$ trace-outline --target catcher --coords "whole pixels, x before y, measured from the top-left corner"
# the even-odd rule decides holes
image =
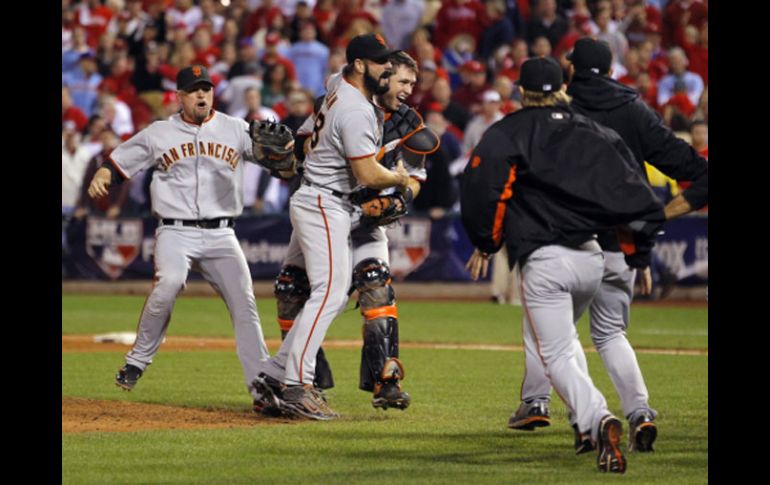
[[[378,191],[364,188],[351,194],[350,200],[361,208],[355,213],[351,234],[353,253],[353,273],[350,294],[358,290],[358,305],[363,316],[363,341],[359,388],[373,393],[372,406],[384,410],[389,408],[406,409],[412,397],[401,389],[400,382],[405,376],[404,367],[398,357],[398,317],[389,269],[388,243],[385,228],[405,215],[409,204],[417,195],[426,176],[424,157],[438,149],[439,139],[425,127],[418,113],[402,103],[411,94],[419,72],[416,63],[407,53],[399,52],[389,58],[393,67],[388,93],[378,96],[378,104],[386,109],[383,144],[377,158],[383,166],[393,169],[401,160],[411,177],[405,192],[392,190]],[[290,141],[281,128],[267,127],[265,121],[253,128],[254,152],[264,151],[263,163],[273,175],[285,178],[301,170],[297,162],[304,158],[305,145],[311,143],[310,135],[317,120],[312,115],[299,130],[292,156],[287,153]],[[281,334],[284,339],[311,292],[300,250],[291,243],[284,264],[275,282],[275,290]],[[322,347],[316,357],[315,388],[328,389],[334,386],[332,373]],[[255,411],[271,414],[274,410],[265,408],[261,403],[255,403]],[[316,103],[317,108],[325,99],[319,98]]]

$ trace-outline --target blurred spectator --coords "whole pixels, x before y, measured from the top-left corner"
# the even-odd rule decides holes
[[[235,113],[239,113],[246,108],[245,97],[244,97],[246,90],[253,88],[261,90],[263,82],[259,73],[259,68],[257,63],[250,63],[244,66],[246,70],[243,74],[230,79],[229,83],[220,96],[220,101],[226,105],[226,112],[232,116],[242,117],[244,116]]]
[[[442,6],[437,14],[434,31],[434,39],[437,47],[443,50],[447,48],[450,42],[457,32],[465,33],[471,36],[474,42],[474,46],[478,45],[480,40],[483,29],[482,21],[484,14],[484,6],[477,0],[447,0],[442,2]]]
[[[237,59],[237,50],[235,44],[231,42],[222,43],[221,50],[221,57],[210,67],[209,72],[213,74],[216,73],[225,78],[226,78],[231,68],[235,63]]]
[[[708,21],[702,23],[700,29],[692,25],[687,25],[677,30],[677,35],[678,43],[684,50],[689,61],[689,67],[691,71],[699,75],[703,81],[704,85],[708,85]]]
[[[63,123],[62,140],[62,215],[70,215],[74,210],[79,196],[85,173],[88,163],[91,157],[89,150],[81,145],[81,137],[73,121],[67,121]]]
[[[275,106],[284,102],[289,93],[294,87],[294,85],[289,77],[283,64],[277,63],[266,69],[261,90],[262,98],[262,103],[267,107],[275,109]]]
[[[552,46],[549,40],[546,36],[537,36],[533,41],[530,47],[532,57],[550,57],[552,54]]]
[[[654,5],[649,5],[643,0],[631,0],[626,14],[619,26],[619,30],[625,34],[630,46],[635,47],[646,39],[646,32],[650,29],[660,32],[662,25],[662,19],[660,11]]]
[[[461,174],[465,167],[472,151],[481,139],[485,131],[495,122],[503,118],[503,115],[500,110],[501,104],[501,98],[499,92],[492,90],[488,90],[483,93],[481,109],[478,115],[471,119],[466,128],[464,133],[463,144],[463,149],[461,157],[452,162],[450,169],[450,173],[454,176]]]
[[[266,120],[279,121],[280,117],[275,111],[262,105],[262,99],[260,90],[251,86],[243,92],[243,103],[244,107],[232,113],[232,116],[241,118],[247,121],[256,120]]]
[[[225,18],[217,13],[214,0],[200,0],[199,4],[202,14],[201,25],[208,25],[211,29],[211,34],[215,37],[221,34],[225,23]]]
[[[407,53],[417,60],[419,64],[426,61],[431,60],[438,65],[442,63],[442,51],[431,42],[430,38],[430,34],[426,28],[421,27],[414,31],[410,38],[410,46],[407,50]]]
[[[212,34],[209,26],[205,24],[201,24],[196,29],[192,38],[192,43],[195,53],[194,63],[203,65],[207,68],[211,67],[221,55],[221,49],[212,44]]]
[[[104,78],[99,88],[102,92],[106,91],[114,95],[127,104],[132,104],[136,97],[136,88],[132,81],[133,73],[132,65],[125,53],[121,52],[114,58],[110,67],[110,72],[108,76]]]
[[[461,72],[465,77],[465,83],[456,90],[452,95],[452,99],[460,104],[472,114],[480,113],[483,93],[491,87],[487,82],[487,74],[484,65],[475,60],[471,60],[462,66]]]
[[[203,13],[200,7],[193,4],[193,0],[174,0],[174,7],[167,10],[165,16],[168,27],[174,26],[183,25],[188,36],[192,35],[203,19]]]
[[[426,110],[424,120],[426,126],[440,137],[440,145],[438,150],[426,156],[426,162],[427,180],[422,185],[419,196],[414,199],[413,206],[416,211],[426,212],[433,219],[440,219],[451,209],[458,197],[458,191],[449,172],[449,163],[461,154],[460,143],[452,132],[448,129],[449,123],[442,114],[442,107],[437,104],[431,104]]]
[[[463,133],[471,117],[471,115],[467,109],[459,103],[451,99],[452,94],[448,79],[442,78],[437,78],[434,83],[431,93],[432,104],[434,109],[438,106],[441,110],[442,115],[448,122],[460,131],[454,134],[458,140],[462,140]]]
[[[308,6],[311,12],[316,3],[316,0],[275,0],[275,4],[280,8],[284,16],[287,18],[291,17],[300,7],[304,5]]]
[[[69,121],[75,124],[75,130],[79,133],[83,132],[88,122],[88,119],[82,111],[77,107],[73,105],[69,89],[67,86],[62,86],[62,125]]]
[[[74,218],[79,219],[87,215],[93,215],[102,216],[112,219],[119,217],[128,198],[128,193],[134,180],[127,180],[121,184],[110,188],[107,196],[93,200],[88,194],[88,185],[94,174],[104,163],[108,163],[109,154],[120,143],[120,139],[110,130],[106,130],[101,133],[102,150],[91,158],[83,176],[76,209],[73,214]]]
[[[382,30],[389,46],[392,48],[405,50],[409,47],[411,35],[419,25],[424,9],[424,2],[416,0],[391,0],[382,8]]]
[[[626,51],[628,50],[628,42],[623,34],[618,30],[611,17],[611,8],[607,6],[599,9],[596,13],[594,19],[600,32],[596,35],[596,40],[602,40],[608,43],[613,56],[613,60],[617,63],[624,59]]]
[[[511,45],[511,50],[508,56],[504,59],[499,73],[505,75],[514,82],[519,79],[519,71],[521,66],[528,58],[528,46],[525,40],[521,39],[515,39]]]
[[[658,82],[658,104],[662,106],[678,91],[684,91],[694,107],[697,105],[701,94],[704,88],[703,81],[699,75],[687,70],[688,60],[682,48],[676,47],[670,50],[668,56],[671,72]]]
[[[328,67],[327,71],[329,75],[334,74],[338,72],[345,66],[347,62],[344,48],[338,47],[331,50],[328,62]],[[324,83],[325,87],[326,80],[325,78]]]
[[[562,37],[568,30],[568,23],[562,14],[557,11],[556,0],[540,0],[535,7],[534,14],[527,24],[526,32],[527,32],[526,38],[529,44],[533,44],[537,37],[544,36],[548,38],[551,46],[557,45]]]
[[[287,36],[292,44],[298,42],[300,39],[300,31],[303,26],[308,23],[312,24],[315,27],[316,31],[315,39],[320,41],[320,37],[318,31],[318,25],[316,20],[313,16],[312,6],[309,5],[307,1],[303,0],[296,3],[296,11],[293,16],[289,15],[286,17],[292,17],[287,27]]]
[[[639,45],[639,60],[642,71],[647,72],[654,81],[657,82],[661,80],[668,72],[668,65],[665,61],[654,56],[654,46],[653,42],[649,40],[646,40]]]
[[[705,87],[700,99],[699,103],[693,115],[693,118],[702,120],[708,123],[708,87]]]
[[[636,86],[636,80],[641,70],[640,58],[638,49],[634,48],[630,48],[626,53],[624,60],[624,65],[626,72],[623,76],[620,76],[617,80],[622,83],[629,86]]]
[[[82,55],[93,51],[92,50],[86,41],[86,33],[84,28],[80,26],[75,26],[72,31],[72,44],[70,48],[62,52],[62,74],[64,75],[76,72],[79,68],[79,62]]]
[[[287,116],[280,121],[290,128],[294,134],[295,134],[304,121],[313,113],[314,95],[311,91],[304,89],[299,89],[291,92],[288,97],[287,104]]]
[[[96,49],[102,35],[106,32],[109,22],[113,15],[113,11],[108,7],[102,4],[102,0],[88,0],[81,3],[76,13],[77,23],[85,28],[87,35],[87,43],[91,48]]]
[[[659,111],[659,106],[657,103],[657,84],[647,72],[641,71],[636,78],[635,87],[640,94],[643,100],[655,110]]]
[[[298,80],[302,86],[310,90],[317,96],[322,94],[325,90],[324,84],[329,56],[329,49],[323,44],[316,39],[317,34],[315,24],[308,22],[301,26],[300,31],[300,39],[290,47],[288,52],[287,57],[296,68]]]
[[[85,134],[82,138],[81,142],[81,146],[88,150],[89,154],[89,159],[99,153],[102,149],[102,139],[101,135],[105,130],[109,129],[107,122],[98,114],[94,114],[89,119]]]
[[[127,104],[108,92],[105,92],[99,95],[99,113],[113,132],[124,139],[126,139],[134,133],[134,127],[130,109]]]
[[[414,88],[411,94],[407,99],[406,103],[411,106],[416,107],[422,107],[427,105],[432,99],[431,91],[438,76],[436,64],[430,59],[419,64],[420,70],[417,83]]]
[[[513,41],[515,34],[514,28],[510,20],[505,14],[506,7],[503,0],[488,0],[484,5],[484,9],[483,23],[484,29],[480,37],[479,50],[479,54],[482,59],[489,59],[500,46],[509,44]]]
[[[313,15],[317,23],[318,28],[319,40],[331,48],[334,48],[331,35],[337,16],[337,11],[334,4],[334,0],[318,0],[313,10]]]
[[[452,38],[442,54],[441,64],[448,74],[450,79],[450,83],[453,89],[456,89],[463,84],[468,73],[463,73],[463,66],[474,60],[474,53],[476,49],[476,45],[474,39],[468,34],[459,34]]]
[[[161,119],[167,119],[174,114],[180,111],[181,105],[176,92],[172,91],[166,91],[163,95],[160,116]],[[135,131],[139,131],[138,129]]]
[[[102,76],[98,73],[95,58],[93,53],[89,51],[80,56],[78,68],[72,72],[62,75],[62,84],[69,87],[73,103],[87,116],[93,115],[98,94],[98,88],[102,81]]]
[[[282,10],[273,4],[276,3],[272,0],[262,0],[261,5],[250,14],[246,19],[243,25],[243,36],[251,37],[260,30],[267,29],[273,24],[275,17],[279,16],[283,17]]]
[[[247,73],[254,73],[257,67],[259,60],[253,39],[249,37],[244,37],[239,40],[239,44],[238,58],[228,73],[227,77],[230,81],[235,77],[243,75]]]
[[[663,13],[663,46],[666,48],[673,47],[676,42],[676,31],[679,26],[684,25],[693,25],[697,28],[700,28],[702,24],[708,20],[708,6],[699,0],[670,0],[665,7]]]
[[[279,53],[278,46],[282,39],[281,35],[277,32],[269,32],[265,38],[265,47],[264,52],[260,59],[260,63],[265,70],[277,64],[283,65],[287,76],[290,80],[295,81],[297,78],[296,70],[294,64],[288,59]]]
[[[329,40],[332,45],[336,45],[342,40],[348,40],[356,35],[369,32],[374,32],[379,25],[377,18],[363,8],[363,0],[342,0],[338,3],[337,16],[334,25],[331,31]],[[359,29],[366,29],[363,31],[356,31]],[[360,27],[356,28],[357,24]]]
[[[691,123],[690,128],[691,144],[696,151],[705,158],[708,158],[708,124],[702,120],[696,120]]]
[[[62,0],[62,18],[61,22],[62,40],[62,53],[63,53],[71,49],[73,45],[73,30],[76,25],[76,19],[75,8],[70,4],[70,0]]]
[[[501,99],[500,111],[504,116],[522,108],[520,102],[513,99],[514,91],[514,84],[506,75],[497,75],[493,83],[493,89],[499,94]]]

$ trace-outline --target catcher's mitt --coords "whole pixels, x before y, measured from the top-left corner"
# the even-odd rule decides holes
[[[389,225],[405,215],[407,211],[405,200],[401,193],[396,192],[392,194],[378,196],[361,203],[362,215],[360,219],[361,224],[368,226],[380,226]]]
[[[293,151],[294,139],[290,129],[286,126],[278,122],[251,120],[249,127],[249,134],[252,140],[252,147],[255,160],[261,165],[272,171],[278,171],[291,172],[295,171],[296,161]]]

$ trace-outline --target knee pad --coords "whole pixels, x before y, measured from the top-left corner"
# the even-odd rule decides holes
[[[310,287],[306,272],[303,268],[291,265],[283,267],[275,281],[274,288],[274,294],[277,300],[277,305],[278,321],[282,331],[283,337],[291,327],[296,316],[302,308],[310,295]]]
[[[367,320],[371,319],[367,316],[367,312],[372,312],[385,307],[392,307],[395,313],[395,307],[393,307],[395,300],[394,290],[390,284],[392,280],[390,274],[388,265],[382,260],[378,258],[368,258],[358,263],[354,268],[352,281],[353,287],[359,292],[359,304],[362,312]],[[371,318],[376,318],[377,315],[372,315]],[[397,319],[397,315],[390,315]]]

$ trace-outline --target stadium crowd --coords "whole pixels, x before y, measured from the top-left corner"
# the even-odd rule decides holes
[[[441,137],[440,149],[427,157],[428,179],[411,209],[437,218],[458,210],[458,179],[476,142],[492,123],[521,108],[516,84],[522,62],[532,56],[553,56],[567,72],[567,55],[578,38],[588,36],[607,41],[613,54],[613,78],[638,90],[643,99],[677,132],[707,158],[708,152],[708,0],[146,0],[62,0],[62,207],[63,217],[149,215],[148,190],[152,172],[142,173],[101,200],[90,201],[83,186],[116,145],[156,120],[165,118],[179,110],[175,81],[178,70],[195,63],[207,66],[215,84],[215,109],[246,119],[276,119],[296,130],[312,111],[315,98],[324,93],[324,79],[345,65],[345,47],[352,37],[369,32],[381,34],[391,46],[406,50],[419,62],[420,76],[408,103],[418,109],[427,125]],[[288,198],[299,181],[281,181],[256,165],[247,163],[244,184],[244,207],[251,213],[286,213]],[[676,183],[651,170],[648,175],[665,202],[680,190]]]

